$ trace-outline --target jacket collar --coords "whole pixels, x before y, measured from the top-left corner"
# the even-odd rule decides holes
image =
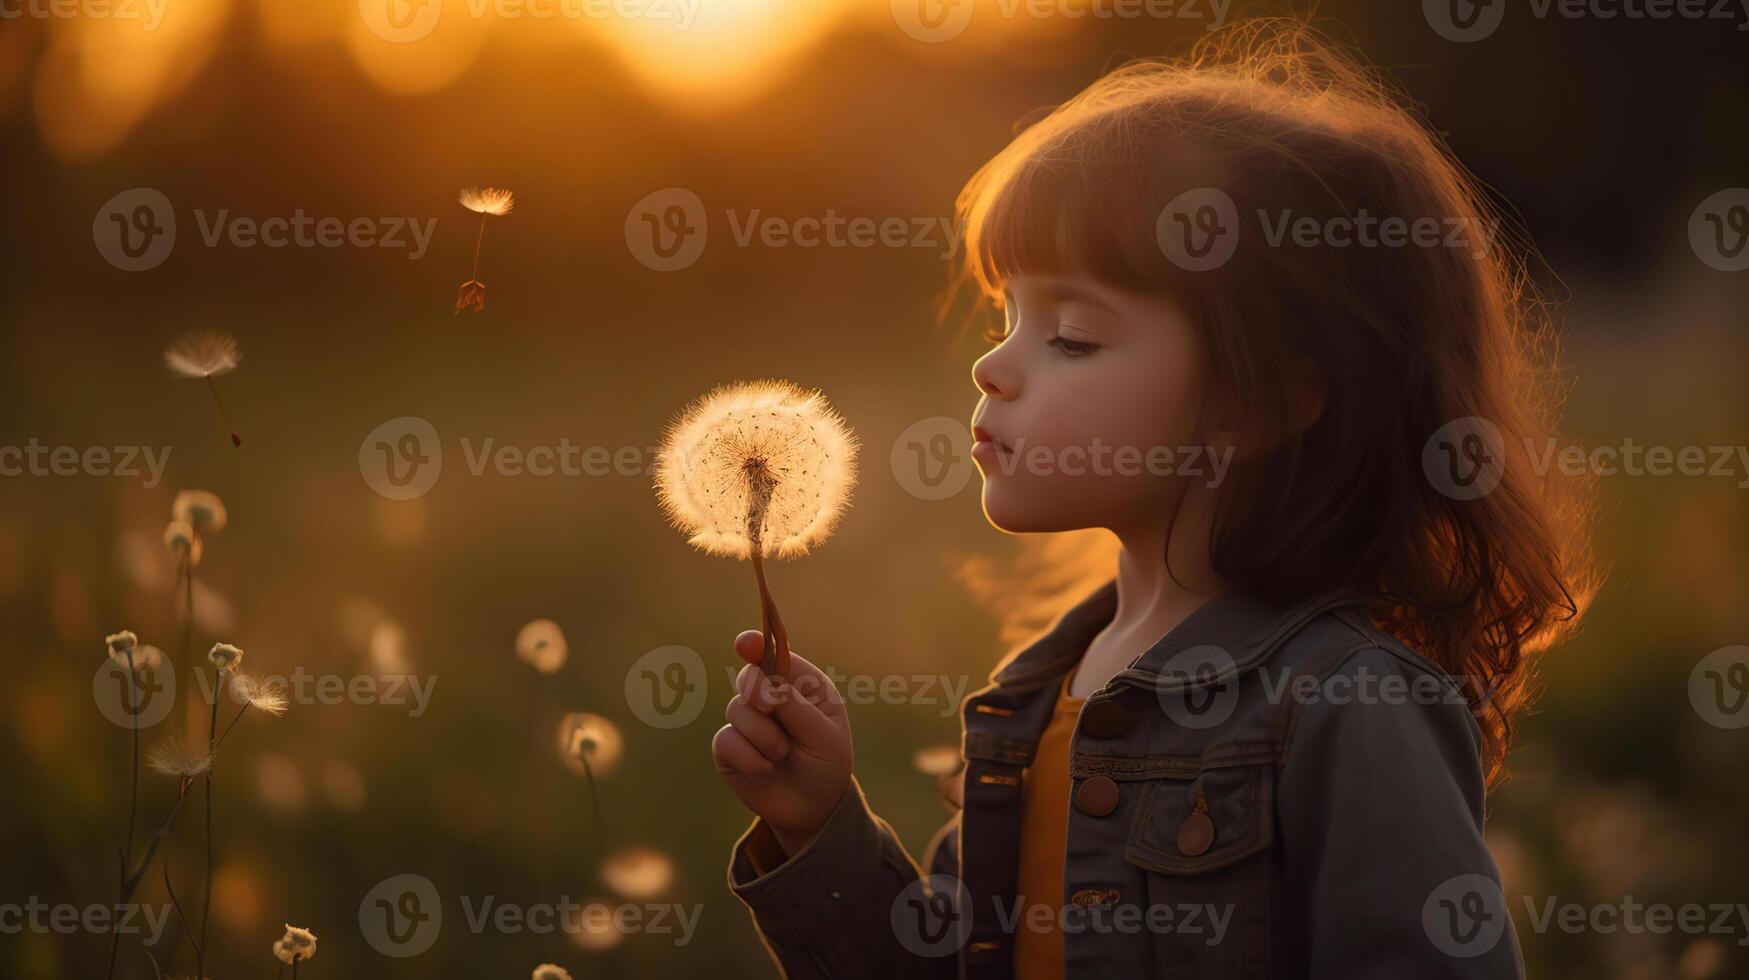
[[[1295,598],[1264,597],[1232,588],[1208,601],[1156,642],[1111,681],[1158,690],[1220,681],[1258,665],[1282,642],[1318,614],[1336,607],[1362,604],[1365,600],[1349,589],[1337,589]],[[1077,662],[1095,636],[1113,619],[1117,602],[1116,579],[1107,582],[1060,616],[1046,633],[999,665],[990,680],[1000,688],[1028,688],[1057,680]],[[1195,651],[1192,657],[1179,658],[1187,651]]]

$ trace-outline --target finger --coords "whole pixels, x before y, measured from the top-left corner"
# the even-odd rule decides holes
[[[763,658],[764,635],[760,630],[748,629],[737,635],[734,643],[737,654],[749,665],[757,667]],[[825,687],[832,687],[829,677],[816,666],[800,656],[790,648],[784,677],[799,682],[810,676]]]
[[[760,753],[746,737],[731,725],[723,725],[712,739],[712,755],[719,772],[725,775],[737,775],[756,781],[768,778],[776,771],[774,765]]]
[[[770,761],[778,762],[788,755],[791,747],[790,739],[773,717],[756,709],[738,694],[729,703],[725,713],[727,721],[750,742]]]
[[[813,664],[792,651],[790,656],[791,674],[787,687],[773,682],[773,678],[751,664],[745,665],[735,678],[736,691],[758,710],[771,714],[784,701],[799,697],[814,705],[829,718],[843,716],[844,706],[842,696],[828,675]]]

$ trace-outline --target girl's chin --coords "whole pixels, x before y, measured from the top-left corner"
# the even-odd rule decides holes
[[[1013,488],[994,485],[992,479],[986,478],[982,498],[983,510],[987,520],[996,529],[1012,534],[1061,532],[1086,527],[1084,523],[1066,520],[1051,508],[1042,506],[1042,501],[1020,499]],[[1004,479],[998,476],[997,481]]]

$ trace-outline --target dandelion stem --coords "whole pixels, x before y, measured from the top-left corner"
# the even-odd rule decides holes
[[[587,751],[578,755],[583,766],[589,791],[596,830],[596,854],[592,863],[598,867],[605,858],[607,835],[607,830],[600,800],[600,794],[596,778]]]
[[[762,558],[763,544],[763,527],[767,510],[777,483],[763,459],[751,459],[743,466],[749,483],[749,498],[747,524],[751,558],[761,600],[763,649],[759,667],[767,675],[782,674],[787,666],[787,636],[773,600],[766,580]]]
[[[133,648],[126,649],[129,687],[132,697],[130,714],[132,719],[131,746],[132,751],[129,812],[123,850],[120,863],[120,877],[118,883],[118,908],[125,902],[126,896],[121,894],[127,887],[128,868],[131,863],[137,813],[139,780],[139,720],[140,700]],[[106,980],[113,976],[120,938],[120,929],[113,930],[106,972]]]
[[[212,375],[208,374],[205,379],[223,421],[229,431],[234,446],[240,448],[242,441],[233,424],[229,418],[220,398]]]
[[[122,902],[130,897],[153,859],[160,843],[166,835],[181,802],[185,799],[192,780],[185,778],[181,782],[178,794],[160,825],[149,842],[140,863],[127,878],[123,889]]]
[[[476,250],[474,254],[472,271],[470,277],[470,281],[477,281],[478,260],[483,242],[483,236],[486,225],[486,215],[482,214],[476,242]]]
[[[191,931],[187,927],[187,918],[174,891],[169,872],[168,861],[161,870],[167,894],[182,926],[183,933],[197,957],[197,961],[204,962],[204,954],[202,945],[196,942]]]
[[[217,723],[220,687],[222,682],[222,671],[215,666],[208,739],[209,745],[209,762],[204,781],[205,821],[205,879],[200,937],[198,948],[196,977],[205,978],[204,959],[212,901],[213,857],[212,811],[213,807],[213,778],[216,767],[217,735]]]

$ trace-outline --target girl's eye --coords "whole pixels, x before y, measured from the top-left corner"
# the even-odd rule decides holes
[[[1058,336],[1051,339],[1047,344],[1056,348],[1065,355],[1069,357],[1081,357],[1098,349],[1099,345],[1087,342],[1073,340],[1062,336]]]

